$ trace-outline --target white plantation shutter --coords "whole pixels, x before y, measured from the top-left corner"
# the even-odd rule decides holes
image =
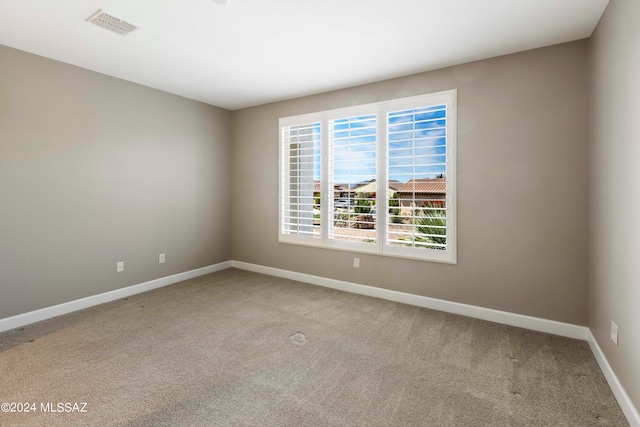
[[[394,200],[399,207],[389,219],[389,227],[387,235],[387,244],[398,246],[409,246],[442,250],[447,248],[446,204],[447,145],[447,105],[432,106],[387,112],[388,170],[389,180],[403,184],[389,201]]]
[[[448,91],[435,94],[392,101],[385,105],[386,174],[388,181],[395,189],[390,190],[387,202],[389,212],[385,226],[384,253],[397,256],[416,257],[445,262],[456,263],[456,161],[456,91]]]
[[[280,241],[336,249],[451,263],[456,263],[456,90],[280,119]]]
[[[371,244],[376,242],[375,212],[376,190],[370,183],[376,178],[377,128],[377,119],[376,114],[366,114],[329,120],[328,144],[330,163],[328,174],[329,187],[334,189],[330,212],[333,218],[329,228],[328,239],[366,243]]]
[[[314,122],[296,125],[281,127],[281,155],[280,224],[281,234],[296,238],[306,238],[319,239],[321,235],[320,230],[320,224],[321,220],[318,200],[320,191],[318,178],[320,169],[320,123]]]

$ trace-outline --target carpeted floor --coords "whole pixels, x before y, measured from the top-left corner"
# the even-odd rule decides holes
[[[37,425],[171,426],[182,425],[245,426],[628,426],[586,342],[574,340],[233,269],[216,273],[0,334],[0,402],[36,403],[36,413],[0,413],[0,425]],[[70,403],[61,409],[81,409],[84,402],[86,412],[42,412],[42,406],[56,409],[58,403]]]

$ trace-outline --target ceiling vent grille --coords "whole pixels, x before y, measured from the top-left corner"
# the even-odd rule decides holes
[[[123,20],[100,10],[89,17],[86,21],[93,24],[120,35],[125,36],[130,34],[138,29],[138,27]]]

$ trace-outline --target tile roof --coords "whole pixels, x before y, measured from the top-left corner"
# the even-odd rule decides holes
[[[401,187],[398,191],[400,193],[425,193],[446,194],[446,178],[421,178],[419,179],[414,179],[410,180]]]
[[[396,180],[390,180],[389,183],[389,188],[396,191],[404,185],[405,184],[401,182]],[[356,192],[358,188],[363,187],[370,184],[371,183],[375,183],[376,181],[377,180],[373,179],[372,180],[352,185],[352,190]]]
[[[403,183],[392,179],[389,183],[389,188],[399,192],[409,193],[414,191],[414,183],[415,185],[415,191],[422,193],[446,193],[446,179],[442,178],[421,178],[419,179],[411,180],[406,183]],[[334,184],[334,191],[346,191],[349,186],[344,184]],[[320,181],[314,179],[314,192],[320,192]],[[367,182],[353,185],[354,188],[350,191],[355,191],[357,187],[363,186],[376,181],[374,180]]]
[[[390,180],[389,183],[389,187],[394,190],[398,191],[404,184],[401,182],[394,180]]]

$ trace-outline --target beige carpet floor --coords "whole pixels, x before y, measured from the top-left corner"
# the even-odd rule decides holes
[[[35,413],[0,413],[0,425],[205,426],[628,426],[586,342],[579,341],[343,292],[234,269],[230,269],[0,334],[0,402],[36,403]],[[57,403],[86,404],[85,412],[43,412],[41,405],[57,408]]]

